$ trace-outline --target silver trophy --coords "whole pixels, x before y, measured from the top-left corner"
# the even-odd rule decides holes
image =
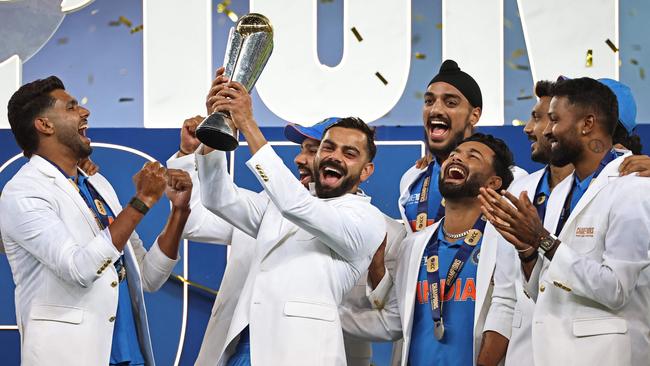
[[[224,75],[232,81],[236,81],[240,83],[250,92],[258,79],[270,56],[273,48],[273,29],[268,19],[261,14],[251,13],[240,18],[234,27],[230,29],[229,37],[224,59],[225,70]],[[239,143],[227,121],[230,117],[227,113],[219,112],[214,112],[199,125],[196,131],[197,138],[206,145],[212,148],[223,151],[231,151],[237,148]]]

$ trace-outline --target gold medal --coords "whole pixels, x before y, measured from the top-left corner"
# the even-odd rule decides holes
[[[439,267],[438,258],[438,256],[431,256],[427,258],[426,265],[427,272],[431,273],[434,272],[438,271]]]
[[[96,207],[98,211],[101,215],[107,215],[107,212],[103,204],[99,199],[95,199],[94,202]]]
[[[540,205],[544,203],[546,199],[546,195],[544,194],[540,194],[537,198],[535,203],[539,206]]]
[[[415,231],[420,231],[427,227],[427,219],[428,217],[426,212],[421,212],[423,213],[418,214],[416,218],[415,229]]]
[[[464,242],[470,246],[475,246],[480,240],[482,236],[482,234],[480,230],[475,229],[471,229],[466,236]]]
[[[444,325],[442,319],[440,319],[440,321],[434,323],[434,335],[437,340],[441,340],[443,338],[444,334]]]

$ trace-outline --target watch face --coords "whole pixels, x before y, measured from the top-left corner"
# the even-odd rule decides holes
[[[540,248],[544,250],[544,251],[548,251],[553,245],[555,241],[555,239],[554,238],[550,236],[545,236],[547,237],[542,238],[540,244]]]

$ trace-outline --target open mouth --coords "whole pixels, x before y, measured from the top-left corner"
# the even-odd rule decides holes
[[[80,127],[79,127],[78,131],[79,135],[85,138],[86,139],[90,140],[87,135],[88,124],[85,124]]]
[[[443,120],[438,119],[434,119],[429,121],[428,127],[429,137],[432,141],[443,141],[448,133],[450,126],[448,122]]]
[[[331,166],[332,165],[326,165],[320,169],[321,179],[321,183],[326,186],[333,186],[337,184],[341,179],[344,175],[343,169]]]
[[[305,168],[299,168],[299,177],[300,183],[306,186],[308,184],[312,181],[312,172],[309,170]]]
[[[463,166],[459,164],[450,164],[447,168],[445,172],[446,181],[454,181],[461,182],[465,180],[468,174],[467,169]]]

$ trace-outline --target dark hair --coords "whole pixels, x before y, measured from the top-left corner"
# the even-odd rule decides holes
[[[641,155],[642,150],[643,146],[639,136],[635,134],[630,135],[626,129],[621,122],[617,122],[612,139],[613,139],[613,144],[620,144],[629,150],[635,155]]]
[[[489,147],[495,154],[492,165],[496,175],[500,177],[502,181],[501,189],[507,189],[514,179],[514,177],[511,168],[514,164],[513,154],[504,141],[489,134],[475,133],[472,135],[464,139],[459,145],[463,143],[472,141],[481,143]]]
[[[376,154],[377,149],[375,143],[374,139],[375,135],[375,128],[367,125],[361,118],[355,117],[347,117],[340,119],[336,122],[326,128],[323,132],[323,137],[329,129],[336,127],[349,128],[358,130],[362,132],[366,135],[367,145],[367,149],[369,157],[369,161],[373,160]]]
[[[554,84],[554,82],[545,80],[539,80],[535,85],[534,91],[536,96],[539,98],[546,97],[551,97],[553,96],[552,92]]]
[[[12,96],[7,106],[8,112],[8,119],[16,141],[26,157],[30,157],[37,150],[39,143],[39,138],[34,125],[34,120],[36,117],[54,104],[55,100],[49,93],[55,90],[60,89],[66,90],[63,84],[59,77],[53,76],[43,79],[39,79],[21,86]]]
[[[553,97],[566,97],[571,104],[592,112],[596,114],[604,129],[610,136],[613,136],[618,118],[618,104],[616,96],[609,87],[591,78],[585,77],[580,78],[561,80],[555,83],[552,91]]]

